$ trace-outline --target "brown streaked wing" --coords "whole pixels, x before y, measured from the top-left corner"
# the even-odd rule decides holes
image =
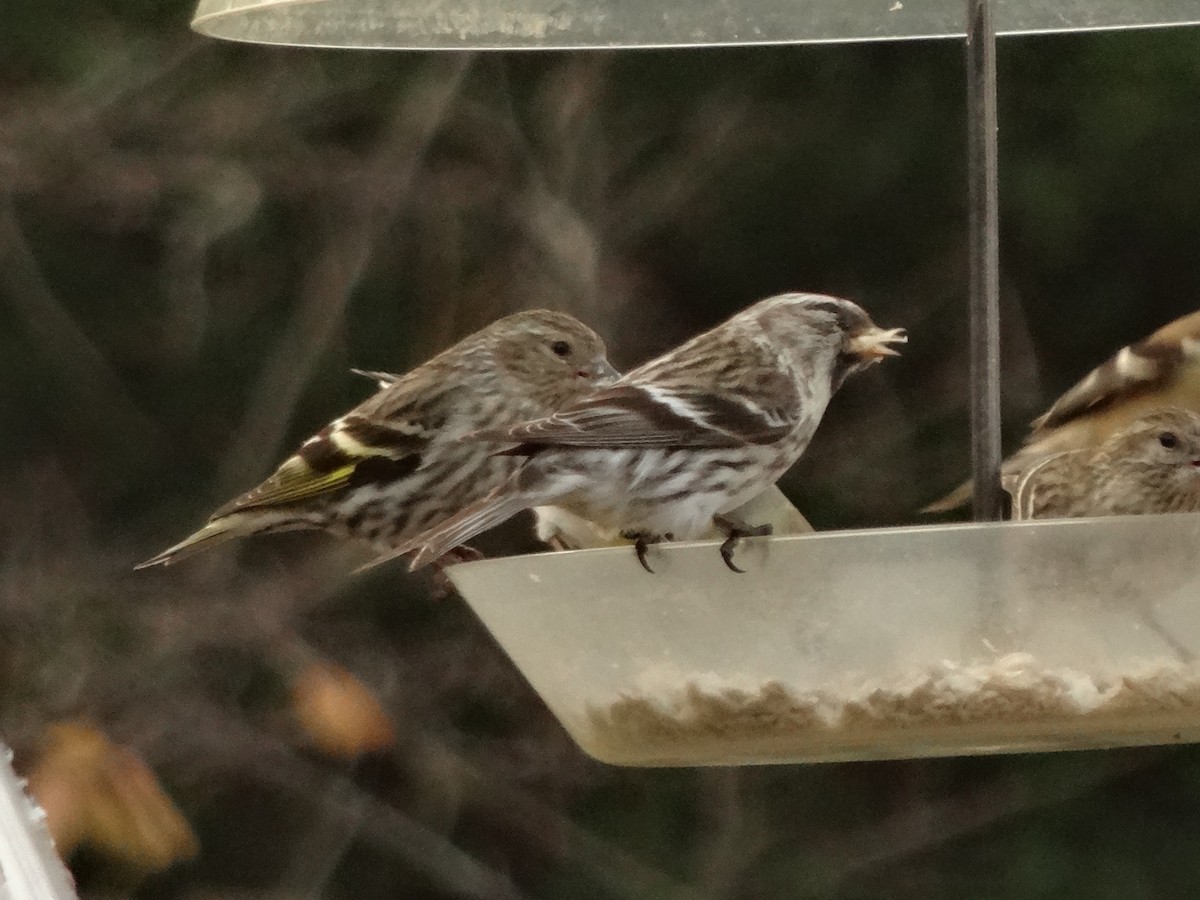
[[[1067,391],[1043,414],[1033,421],[1031,439],[1044,430],[1057,427],[1089,411],[1102,407],[1123,395],[1148,389],[1170,377],[1172,371],[1182,359],[1182,350],[1177,340],[1163,337],[1170,325],[1142,341],[1123,348],[1087,375]]]
[[[752,443],[765,444],[780,439],[794,427],[796,418],[781,406],[768,415],[726,394],[668,391],[626,384],[603,390],[554,415],[522,424],[504,431],[486,431],[478,434],[484,438],[527,445],[624,448],[645,447],[734,447]]]
[[[295,504],[365,483],[397,480],[410,474],[420,465],[420,453],[427,441],[422,437],[356,416],[347,416],[308,441],[261,484],[215,511],[211,518],[215,519],[246,510]]]

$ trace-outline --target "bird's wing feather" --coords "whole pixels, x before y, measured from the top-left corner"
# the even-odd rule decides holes
[[[364,370],[356,368],[351,368],[351,372],[356,375],[375,381],[379,390],[383,390],[390,387],[400,380],[403,376],[396,374],[387,372],[371,370]]]
[[[497,432],[480,433],[486,439],[535,446],[557,445],[583,447],[628,448],[724,447],[773,443],[793,430],[804,413],[795,377],[767,342],[747,337],[732,348],[718,332],[708,332],[627,374],[623,379],[578,401],[552,415]]]
[[[244,510],[291,504],[334,492],[358,482],[400,477],[416,468],[420,462],[420,453],[426,442],[425,433],[419,425],[409,422],[382,422],[349,413],[332,423],[302,445],[298,452],[289,458],[264,482],[217,510],[212,516],[214,520]]]
[[[213,519],[245,510],[295,503],[333,493],[362,482],[394,480],[411,472],[421,463],[420,455],[438,428],[439,411],[453,405],[453,389],[432,378],[413,375],[396,376],[382,372],[357,372],[378,381],[380,390],[304,443],[297,453],[284,462],[265,482],[215,511]]]
[[[1196,356],[1197,341],[1180,332],[1200,328],[1200,314],[1194,314],[1168,325],[1141,341],[1124,347],[1069,389],[1042,415],[1032,422],[1030,441],[1034,440],[1040,432],[1057,427],[1090,411],[1137,391],[1144,390],[1168,380],[1186,356]]]
[[[297,454],[285,461],[280,468],[261,484],[217,510],[213,516],[218,518],[254,507],[263,507],[281,505],[307,499],[336,490],[346,484],[354,469],[354,464],[348,464],[328,472],[316,472]]]
[[[664,388],[647,384],[620,384],[602,390],[556,414],[500,431],[481,432],[480,437],[526,445],[622,448],[655,447],[728,447],[770,443],[783,437],[795,426],[798,414],[794,385],[789,380],[780,396],[767,398],[761,402],[729,392],[706,392]]]
[[[409,564],[410,571],[414,571],[441,558],[455,548],[461,546],[476,535],[505,521],[533,504],[535,499],[517,490],[511,482],[495,489],[485,497],[469,505],[430,529],[410,539],[365,565],[359,571],[375,567],[400,556],[415,552]]]

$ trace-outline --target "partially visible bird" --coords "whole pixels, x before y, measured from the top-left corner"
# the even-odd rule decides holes
[[[907,340],[901,329],[879,329],[862,309],[848,300],[816,294],[785,294],[761,301],[679,347],[631,371],[616,382],[548,416],[511,427],[481,430],[474,438],[514,446],[502,452],[525,462],[502,486],[433,529],[400,546],[397,553],[417,550],[410,567],[418,568],[526,508],[553,504],[634,541],[639,560],[646,569],[646,545],[657,541],[695,538],[715,523],[727,537],[721,553],[731,569],[733,545],[740,536],[769,533],[761,523],[735,522],[723,516],[770,487],[805,451],[833,394],[848,376],[896,353],[890,344]]]
[[[1002,478],[1015,476],[1039,460],[1059,452],[1094,447],[1148,411],[1170,405],[1200,412],[1200,310],[1172,321],[1144,339],[1122,348],[1062,395],[1046,412],[1034,420],[1022,447],[1003,462]],[[930,513],[947,512],[969,502],[973,485],[968,481],[920,511]]]
[[[1200,414],[1185,409],[1168,407],[1144,414],[1096,447],[1057,452],[1004,479],[1004,486],[1012,497],[1012,519],[1057,518],[1200,511]]]
[[[312,436],[263,483],[217,510],[199,531],[136,568],[169,563],[235,537],[294,529],[317,529],[370,542],[384,552],[480,498],[501,483],[521,464],[516,458],[493,455],[489,446],[459,439],[480,428],[499,428],[550,413],[619,376],[607,361],[604,343],[592,330],[567,314],[535,309],[505,317],[476,332],[402,377],[365,372],[380,381],[380,391]]]

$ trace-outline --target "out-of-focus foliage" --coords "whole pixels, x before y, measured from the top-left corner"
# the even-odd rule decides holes
[[[44,743],[37,751],[38,760],[28,779],[29,792],[45,813],[47,825],[59,853],[68,857],[81,847],[94,848],[132,871],[157,872],[197,854],[196,838],[178,809],[165,795],[153,775],[131,750],[113,745],[98,729],[85,723],[65,722],[46,727]]]
[[[395,568],[352,578],[360,553],[301,535],[262,540],[164,571],[131,574],[129,566],[189,531],[214,504],[255,482],[297,441],[371,390],[349,366],[400,371],[503,312],[542,304],[574,312],[606,336],[620,365],[638,362],[763,295],[793,288],[843,293],[912,335],[903,357],[848,385],[785,487],[817,527],[899,524],[966,474],[963,51],[957,43],[630,53],[439,55],[322,52],[221,45],[188,34],[189,2],[17,3],[0,28],[0,661],[0,732],[32,769],[50,723],[83,717],[141,755],[188,818],[201,843],[196,861],[142,881],[94,849],[75,858],[84,895],[159,897],[522,897],[569,898],[1168,897],[1195,888],[1200,756],[1191,749],[742,770],[630,771],[594,764],[577,751],[468,611]],[[1051,398],[1117,347],[1200,305],[1200,30],[1005,39],[1000,50],[1005,410],[1010,441]],[[296,678],[311,664],[344,668],[391,722],[372,718],[374,755],[351,764],[323,755],[297,699]],[[532,545],[518,527],[494,539],[508,551]]]

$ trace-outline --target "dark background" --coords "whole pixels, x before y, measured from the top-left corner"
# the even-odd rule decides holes
[[[542,305],[572,311],[605,335],[617,365],[628,368],[769,293],[807,289],[849,296],[912,338],[903,356],[854,381],[837,397],[811,449],[782,484],[817,527],[871,527],[918,521],[916,510],[967,474],[964,50],[958,41],[712,50],[460,55],[289,50],[220,44],[187,32],[191,2],[17,3],[0,30],[0,608],[0,733],[28,766],[48,722],[84,717],[142,755],[196,829],[203,850],[196,860],[143,880],[87,849],[75,861],[85,896],[677,898],[1119,898],[1185,896],[1200,880],[1200,754],[1191,748],[932,761],[710,770],[624,770],[591,762],[574,747],[461,601],[431,601],[426,581],[393,567],[351,577],[362,552],[307,535],[265,538],[166,570],[132,573],[129,566],[190,532],[213,506],[262,478],[297,442],[370,391],[349,366],[402,371],[502,313]],[[999,56],[1005,446],[1058,394],[1119,346],[1196,307],[1200,289],[1200,29],[1002,39]],[[287,715],[287,677],[297,652],[337,661],[371,687],[398,726],[393,749],[353,763],[328,761],[307,747]],[[533,548],[524,522],[494,539],[505,551]]]

